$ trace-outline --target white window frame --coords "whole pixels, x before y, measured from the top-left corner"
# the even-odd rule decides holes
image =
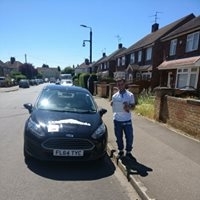
[[[142,60],[142,51],[140,51],[142,50],[138,51],[138,62],[141,62]]]
[[[128,75],[128,80],[131,81],[133,80],[133,75],[131,74]]]
[[[173,39],[172,41],[171,39],[170,48],[169,55],[171,56],[176,55],[177,41],[177,39]]]
[[[122,59],[122,66],[126,65],[125,64],[125,56],[123,56]]]
[[[107,69],[109,69],[109,62],[107,62]]]
[[[150,47],[146,49],[146,61],[151,60],[152,56],[152,47]]]
[[[107,63],[104,63],[104,69],[107,69]]]
[[[189,89],[196,89],[197,87],[198,77],[199,71],[199,67],[193,67],[191,68],[183,68],[177,69],[176,84],[176,88]],[[192,79],[191,79],[194,74],[195,76],[194,85],[192,85],[190,84]],[[181,80],[183,82],[182,85],[184,82],[184,85],[180,87],[178,86],[181,84]],[[180,83],[179,81],[180,79]]]
[[[152,73],[150,72],[143,72],[142,75],[142,80],[150,80],[152,76]]]
[[[171,88],[171,84],[172,72],[168,72],[168,76],[167,85],[168,88]]]
[[[198,31],[199,32],[195,32],[191,34],[187,35],[186,48],[186,52],[190,52],[198,49],[199,41],[199,36],[200,32]]]
[[[135,53],[131,53],[130,58],[130,64],[134,64],[135,62]]]
[[[121,58],[118,58],[117,61],[117,66],[119,67],[121,62]]]

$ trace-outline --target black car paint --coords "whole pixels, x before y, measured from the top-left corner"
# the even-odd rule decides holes
[[[92,138],[92,135],[99,126],[103,123],[102,118],[103,114],[105,114],[106,110],[102,108],[96,110],[96,112],[88,113],[77,113],[47,110],[37,109],[37,107],[29,103],[23,105],[29,111],[30,115],[25,124],[24,133],[24,154],[25,158],[31,156],[41,160],[47,160],[70,161],[83,160],[85,161],[90,160],[94,160],[98,159],[102,157],[106,154],[106,150],[108,137],[107,132],[107,126],[105,132],[102,136],[97,139]],[[66,142],[74,141],[78,142],[82,141],[86,142],[94,148],[90,149],[84,151],[84,157],[58,157],[52,156],[52,149],[44,148],[44,144],[50,139],[61,142],[62,141]],[[90,126],[85,126],[78,124],[61,124],[61,127],[58,132],[47,132],[47,123],[52,122],[58,121],[67,119],[71,119],[80,121],[84,123],[85,122],[91,124]],[[40,128],[44,131],[45,135],[41,137],[33,134],[31,132],[27,125],[29,120],[32,120],[37,123],[44,124],[44,127]],[[77,88],[73,86],[73,89],[82,90],[89,94],[88,90]],[[61,87],[59,86],[52,86],[52,85],[48,87]]]

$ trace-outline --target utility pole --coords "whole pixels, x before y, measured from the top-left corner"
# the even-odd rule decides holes
[[[25,53],[25,63],[27,63],[27,55]]]
[[[85,46],[85,42],[89,42],[90,44],[90,65],[92,62],[92,28],[86,25],[81,24],[80,26],[84,27],[85,28],[89,28],[90,30],[90,39],[88,40],[83,40],[83,46]]]

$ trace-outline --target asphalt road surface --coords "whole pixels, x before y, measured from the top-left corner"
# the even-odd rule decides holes
[[[108,156],[102,162],[78,163],[65,164],[52,162],[48,163],[42,162],[32,159],[27,163],[24,162],[23,151],[23,130],[25,121],[29,115],[27,110],[23,108],[23,104],[28,102],[33,103],[44,84],[37,86],[33,86],[27,89],[21,89],[11,92],[1,92],[0,95],[0,172],[0,200],[64,200],[68,199],[75,200],[124,200],[133,200],[140,199],[138,195],[118,168],[113,163]]]

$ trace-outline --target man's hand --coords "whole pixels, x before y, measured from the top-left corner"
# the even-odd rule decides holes
[[[124,109],[126,112],[130,112],[130,107],[128,103],[126,102],[122,103],[124,104]]]
[[[124,109],[126,112],[130,112],[131,109],[132,111],[135,107],[135,104],[129,104],[126,102],[122,103],[124,104]]]

